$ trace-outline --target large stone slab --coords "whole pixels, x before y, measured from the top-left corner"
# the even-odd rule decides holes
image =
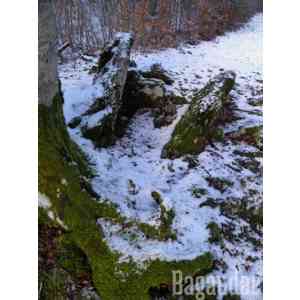
[[[207,145],[218,133],[218,124],[224,114],[226,104],[228,101],[228,96],[235,83],[235,73],[231,71],[227,71],[220,74],[214,78],[201,90],[195,95],[190,106],[175,128],[170,141],[164,146],[161,156],[164,158],[168,158],[172,159],[177,158],[186,154],[197,154],[203,151]]]
[[[93,140],[96,146],[108,146],[113,144],[118,134],[118,121],[120,117],[120,112],[123,105],[123,92],[127,77],[128,69],[130,61],[130,54],[133,43],[133,36],[128,33],[117,33],[113,41],[106,46],[100,57],[97,68],[98,68],[96,76],[95,74],[94,84],[98,85],[99,89],[103,90],[103,96],[97,98],[85,114],[86,115],[90,116],[89,120],[82,128],[82,132],[85,137]],[[98,113],[105,109],[107,113]]]

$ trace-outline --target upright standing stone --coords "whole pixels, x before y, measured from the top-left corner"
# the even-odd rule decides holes
[[[128,70],[130,62],[130,54],[133,43],[133,36],[129,33],[118,33],[112,41],[105,48],[100,57],[97,68],[97,74],[95,75],[94,84],[98,86],[99,90],[103,91],[102,97],[95,99],[92,105],[84,115],[90,116],[98,113],[105,108],[106,112],[97,117],[93,116],[88,118],[88,122],[82,129],[83,136],[92,140],[96,146],[100,147],[112,145],[115,141],[121,126],[120,125],[120,114],[123,104],[123,92],[127,77]]]

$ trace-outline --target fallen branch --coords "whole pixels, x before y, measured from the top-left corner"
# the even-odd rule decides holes
[[[58,55],[61,55],[63,51],[69,47],[70,47],[70,43],[69,42],[65,42],[61,47],[59,47],[58,51]]]

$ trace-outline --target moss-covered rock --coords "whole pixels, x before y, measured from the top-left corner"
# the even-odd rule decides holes
[[[220,74],[214,78],[201,90],[195,95],[189,108],[175,128],[170,141],[165,146],[162,152],[162,157],[174,159],[186,154],[196,154],[202,152],[205,148],[209,141],[213,140],[215,136],[219,136],[218,123],[222,121],[226,105],[228,101],[228,95],[234,85],[236,76],[234,72],[229,71]]]

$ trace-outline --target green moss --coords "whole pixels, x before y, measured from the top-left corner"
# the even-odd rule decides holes
[[[144,234],[147,239],[158,239],[160,238],[160,234],[159,229],[155,228],[155,227],[150,225],[146,223],[137,223],[138,227]]]
[[[223,300],[241,300],[241,299],[240,295],[234,294],[226,294],[228,295],[223,296]]]
[[[220,206],[221,213],[226,216],[231,217],[238,217],[242,219],[249,224],[254,231],[259,233],[261,231],[263,224],[263,208],[262,204],[261,204],[257,206],[249,206],[248,203],[247,199],[241,199],[241,201],[233,201],[235,202],[229,201],[223,202]]]
[[[88,260],[88,259],[83,251],[78,247],[74,241],[70,238],[68,233],[62,235],[58,240],[58,263],[62,269],[66,270],[70,274],[71,274],[73,278],[81,279],[82,278],[89,278],[92,274]]]
[[[47,272],[39,272],[39,299],[50,300],[54,299],[57,300],[63,300],[68,299],[67,290],[67,282],[70,280],[68,274],[64,271],[60,269],[54,268]]]
[[[83,279],[92,288],[91,275],[91,271],[85,255],[74,243],[73,241],[67,238],[68,234],[60,228],[56,222],[51,220],[48,216],[46,210],[39,208],[39,263],[39,278],[38,282],[39,290],[39,299],[49,300],[56,299],[70,299],[70,292],[78,299],[86,300],[80,296],[81,290],[80,286]]]
[[[38,209],[38,224],[41,225],[49,225],[53,227],[55,227],[56,224],[48,217],[47,212],[46,210],[40,207]]]
[[[160,194],[161,193],[156,192],[158,191],[153,191],[151,194],[152,197],[159,206],[163,203],[163,200]]]
[[[212,271],[213,266],[213,262],[212,257],[209,253],[206,253],[192,261],[187,261],[169,262],[157,260],[151,262],[150,266],[146,270],[142,272],[142,276],[134,272],[132,273],[133,268],[127,266],[126,272],[129,272],[130,276],[133,280],[132,285],[134,288],[123,295],[119,293],[119,298],[113,298],[116,299],[126,299],[130,300],[134,299],[149,300],[148,291],[151,287],[158,287],[162,284],[170,284],[172,281],[172,270],[181,270],[183,273],[183,277],[190,275],[200,275],[204,276]]]
[[[173,209],[167,210],[162,204],[161,207],[161,217],[160,236],[160,240],[167,240],[169,239],[176,240],[177,237],[175,232],[172,231],[172,228],[173,220],[175,217],[175,213]]]
[[[160,218],[161,224],[159,230],[159,240],[167,240],[170,238],[174,240],[177,238],[175,232],[172,232],[172,226],[173,220],[175,217],[175,213],[173,209],[167,209],[164,204],[164,202],[161,196],[157,191],[153,191],[151,194],[152,197],[159,206],[160,208]]]
[[[182,96],[176,95],[172,95],[170,96],[169,96],[168,100],[172,103],[176,105],[181,105],[188,104],[188,102],[186,98]]]
[[[194,185],[191,189],[191,192],[192,196],[199,199],[206,195],[207,195],[207,191],[206,189],[195,186]]]
[[[209,241],[210,243],[214,243],[218,244],[222,242],[223,238],[222,233],[222,231],[218,224],[214,222],[212,222],[208,224],[207,227],[209,229],[210,233]]]
[[[261,126],[252,126],[254,127],[242,128],[237,132],[231,134],[231,137],[233,141],[245,142],[246,143],[255,147],[260,151],[264,150],[263,149],[263,134],[262,136],[263,127]]]
[[[69,229],[69,237],[85,254],[91,267],[93,274],[98,274],[99,269],[108,271],[106,277],[100,280],[95,280],[98,289],[102,291],[102,286],[115,282],[113,268],[118,258],[117,254],[113,254],[102,240],[100,231],[96,224],[97,218],[107,216],[106,213],[112,214],[112,210],[105,205],[100,205],[81,187],[80,180],[83,176],[91,176],[91,171],[86,160],[79,149],[70,139],[65,127],[62,111],[62,99],[61,95],[57,95],[51,108],[39,105],[39,191],[47,196],[51,199],[52,208]],[[99,257],[102,259],[101,264],[98,263]],[[62,178],[66,182],[64,185]]]
[[[222,193],[224,193],[228,188],[232,187],[234,183],[230,181],[225,178],[213,177],[207,177],[204,179],[206,179],[209,185],[209,186],[213,187],[213,188],[218,190]]]
[[[68,229],[66,235],[60,242],[62,252],[60,259],[61,266],[73,274],[79,275],[90,270],[93,283],[103,300],[117,300],[121,299],[128,300],[137,299],[141,300],[148,299],[148,291],[151,286],[157,286],[164,282],[171,282],[172,270],[181,270],[187,274],[191,274],[198,271],[207,274],[212,268],[212,258],[209,253],[202,255],[192,261],[166,262],[156,260],[148,263],[147,269],[140,270],[134,262],[118,264],[119,254],[112,252],[104,241],[102,233],[96,222],[98,218],[105,218],[115,222],[124,222],[124,218],[119,215],[115,207],[106,202],[95,202],[95,196],[89,188],[88,180],[93,174],[87,160],[77,146],[71,140],[66,129],[62,111],[62,95],[58,94],[55,98],[51,108],[39,104],[39,191],[48,197],[51,202],[51,209],[61,219]],[[45,211],[39,210],[39,218],[41,222],[47,222]],[[169,224],[173,217],[172,213],[167,213],[166,224]],[[57,281],[58,285],[66,280],[62,279]],[[56,297],[47,299],[61,299]],[[52,291],[57,290],[53,287]]]
[[[222,120],[224,113],[224,107],[227,101],[228,95],[235,82],[233,74],[229,74],[227,78],[227,73],[212,80],[201,90],[195,95],[188,110],[177,124],[172,134],[171,140],[166,144],[162,152],[162,158],[176,158],[186,154],[197,154],[203,151],[207,145],[212,140],[223,140],[224,135],[222,130],[217,127],[218,123]],[[207,102],[207,107],[203,109],[202,105],[202,101]]]
[[[259,176],[262,172],[262,166],[260,162],[256,160],[252,159],[235,159],[236,163],[243,168],[247,169],[256,174],[259,174]]]
[[[216,128],[216,129],[213,136],[214,139],[219,142],[223,142],[224,140],[224,130],[221,128]]]
[[[250,141],[250,144],[252,144],[259,148],[260,150],[262,147],[262,142],[263,144],[262,137],[262,126],[253,126],[255,127],[245,128],[245,135],[246,139],[248,137]]]
[[[263,157],[263,155],[262,151],[257,150],[259,151],[252,152],[244,151],[234,150],[233,154],[243,157],[250,158],[250,159],[261,158]]]

